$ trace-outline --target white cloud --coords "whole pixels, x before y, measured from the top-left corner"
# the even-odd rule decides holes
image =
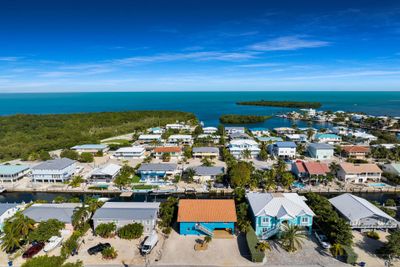
[[[329,46],[330,42],[319,40],[314,40],[306,39],[300,36],[283,36],[263,42],[260,42],[249,46],[248,48],[253,50],[260,51],[289,51],[307,48],[316,48],[320,47]]]
[[[4,61],[13,62],[17,61],[22,58],[20,57],[8,56],[6,57],[0,57],[0,61]]]

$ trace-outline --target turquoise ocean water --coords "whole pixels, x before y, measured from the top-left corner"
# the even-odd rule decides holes
[[[329,110],[358,111],[373,115],[383,115],[400,116],[400,92],[278,92],[255,92],[250,92],[123,92],[91,93],[54,93],[32,94],[0,94],[0,115],[7,115],[19,113],[32,113],[36,114],[89,112],[102,111],[151,110],[176,110],[192,112],[207,125],[217,125],[219,116],[223,114],[244,114],[271,115],[286,112],[294,109],[267,107],[243,106],[236,105],[236,101],[251,100],[282,100],[305,101],[317,101],[323,104],[321,110]],[[292,122],[278,118],[274,118],[258,125],[270,128],[278,126],[290,126]],[[299,127],[305,126],[305,124],[298,122]],[[325,125],[314,125],[319,128]]]

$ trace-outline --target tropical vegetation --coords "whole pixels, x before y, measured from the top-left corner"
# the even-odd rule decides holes
[[[248,115],[228,114],[220,116],[219,121],[224,124],[244,124],[259,123],[263,122],[268,119],[272,118],[272,116],[249,115]]]

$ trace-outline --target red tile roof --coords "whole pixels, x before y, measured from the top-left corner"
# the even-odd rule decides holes
[[[237,220],[235,205],[234,200],[214,200],[216,199],[201,200],[183,199],[179,201],[178,217],[177,220],[179,222],[236,222]]]
[[[301,161],[296,161],[295,163],[296,169],[297,167],[298,172],[302,173],[306,172],[306,170],[304,166],[304,163]]]
[[[174,153],[174,152],[176,153],[181,152],[181,148],[176,146],[177,147],[158,147],[154,148],[154,152],[157,153]]]
[[[369,152],[369,148],[364,146],[343,146],[342,149],[344,151],[347,153],[365,153]]]
[[[326,175],[330,170],[327,164],[318,162],[304,162],[304,164],[305,168],[310,175]]]

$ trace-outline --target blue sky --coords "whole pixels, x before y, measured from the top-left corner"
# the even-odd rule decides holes
[[[120,91],[263,90],[400,90],[400,1],[336,0],[314,1],[200,0],[177,1],[173,0],[113,1],[67,0],[48,1],[38,0],[2,0],[0,4],[0,92]]]

